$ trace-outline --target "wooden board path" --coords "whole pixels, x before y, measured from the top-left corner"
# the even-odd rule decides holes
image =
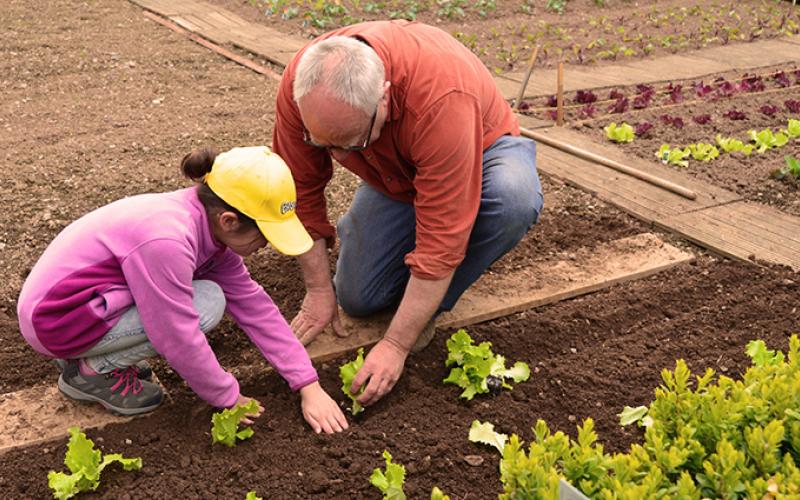
[[[693,259],[692,255],[666,243],[653,234],[642,234],[578,251],[571,259],[560,261],[544,261],[530,268],[508,275],[486,275],[467,292],[453,311],[440,317],[438,329],[442,332],[598,290],[619,283],[647,276]],[[66,437],[69,426],[78,426],[84,429],[101,428],[111,423],[122,423],[131,419],[113,416],[98,405],[75,402],[63,396],[54,383],[46,386],[37,386],[0,396],[0,424],[4,431],[0,436],[0,454],[14,448]],[[352,334],[340,339],[327,331],[307,347],[310,356],[318,363],[378,341],[388,325],[390,314],[367,319],[354,319],[343,316],[343,325]],[[254,372],[262,375],[268,368],[265,362],[250,366],[238,366],[231,371],[238,377]]]

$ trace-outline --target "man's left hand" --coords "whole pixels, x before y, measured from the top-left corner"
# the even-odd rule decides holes
[[[358,402],[365,406],[373,404],[390,392],[401,376],[408,351],[391,340],[383,339],[374,346],[366,357],[363,365],[357,374],[350,389],[354,395],[363,384],[369,381],[364,393],[358,398]]]

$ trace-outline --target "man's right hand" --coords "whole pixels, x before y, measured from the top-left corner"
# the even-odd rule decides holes
[[[343,338],[346,334],[341,324],[338,313],[338,308],[335,293],[332,286],[308,288],[300,310],[291,323],[291,327],[294,333],[303,345],[307,345],[320,333],[324,330],[327,325],[331,323],[334,333]]]

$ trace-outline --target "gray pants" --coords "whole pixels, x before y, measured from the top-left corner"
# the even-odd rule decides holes
[[[76,357],[82,358],[93,369],[99,373],[108,373],[116,369],[124,369],[144,359],[158,355],[149,340],[144,330],[136,305],[132,307],[122,314],[119,320],[95,346]],[[192,282],[194,293],[193,304],[199,314],[200,328],[205,334],[211,331],[220,321],[224,313],[226,305],[224,294],[220,286],[213,281],[205,280],[197,280]]]

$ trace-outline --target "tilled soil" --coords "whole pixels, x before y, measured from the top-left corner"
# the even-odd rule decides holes
[[[367,479],[374,468],[384,466],[380,453],[386,449],[409,470],[406,491],[410,498],[425,498],[435,484],[455,498],[492,498],[500,489],[496,452],[467,442],[468,425],[475,419],[493,422],[502,432],[515,432],[528,442],[536,419],[545,418],[552,427],[572,434],[580,420],[591,415],[608,450],[621,450],[638,437],[638,431],[618,427],[616,414],[626,405],[648,404],[659,381],[659,371],[683,357],[695,372],[710,367],[732,376],[745,370],[744,344],[755,337],[783,350],[798,323],[798,275],[790,271],[722,260],[698,252],[698,260],[652,277],[469,328],[476,341],[489,340],[510,360],[530,363],[532,378],[495,398],[459,401],[457,388],[443,385],[446,331],[439,332],[430,347],[408,361],[405,375],[391,394],[351,423],[350,430],[338,436],[315,436],[302,420],[298,399],[277,375],[251,369],[243,380],[243,392],[261,399],[268,411],[255,424],[255,437],[231,449],[210,445],[210,409],[161,363],[155,367],[171,398],[154,414],[88,434],[105,451],[143,457],[144,467],[139,473],[107,469],[99,491],[84,498],[242,498],[252,489],[265,498],[379,498]],[[141,192],[170,190],[187,184],[175,172],[183,153],[205,143],[220,147],[270,142],[275,83],[244,70],[143,19],[138,9],[124,2],[101,0],[89,4],[62,0],[44,3],[32,11],[26,1],[11,0],[0,11],[0,23],[7,28],[0,61],[4,99],[0,106],[1,146],[6,161],[0,191],[5,208],[0,217],[0,393],[55,381],[56,370],[21,341],[15,319],[15,300],[27,271],[53,236],[71,220],[113,199]],[[554,181],[544,181],[546,207],[539,224],[514,251],[492,267],[497,274],[525,266],[533,260],[566,256],[580,248],[648,230],[641,223],[581,192]],[[13,450],[0,458],[0,488],[6,498],[47,498],[47,471],[64,469],[65,440]],[[295,261],[268,251],[249,260],[250,269],[290,318],[297,309],[303,293]],[[210,338],[223,364],[230,368],[263,363],[238,329],[226,321]],[[334,217],[346,207],[354,185],[352,177],[340,174],[328,193]],[[318,366],[324,388],[343,404],[337,370],[341,358]],[[482,465],[468,465],[464,456],[482,456]]]

